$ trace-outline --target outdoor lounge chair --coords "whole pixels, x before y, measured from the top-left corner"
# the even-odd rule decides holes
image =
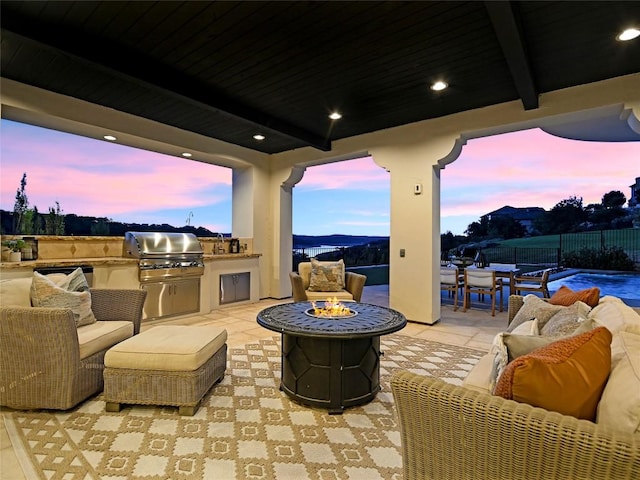
[[[550,294],[548,288],[548,282],[551,271],[551,269],[545,269],[540,276],[516,276],[514,279],[514,284],[512,288],[512,292],[517,295],[522,295],[522,292],[538,292],[542,293],[544,298],[550,298]]]
[[[139,332],[146,290],[91,289],[91,308],[97,320],[94,324],[77,327],[72,310],[68,308],[48,308],[13,305],[7,300],[0,308],[0,405],[18,409],[45,409],[68,410],[92,395],[103,391],[104,356],[107,350],[115,344]]]
[[[366,276],[352,272],[345,272],[344,277],[344,288],[338,291],[333,291],[321,292],[309,290],[311,273],[311,262],[301,262],[298,266],[298,272],[289,272],[292,288],[293,300],[297,302],[312,300],[324,300],[329,297],[335,297],[339,300],[350,300],[359,302],[362,296],[364,285],[366,281]]]

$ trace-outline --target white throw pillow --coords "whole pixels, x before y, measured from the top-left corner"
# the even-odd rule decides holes
[[[504,341],[504,335],[511,335],[536,336],[539,334],[538,327],[538,320],[536,319],[524,322],[516,327],[511,333],[504,332],[498,333],[494,338],[490,353],[494,354],[494,362],[490,380],[490,389],[492,392],[496,382],[509,362],[509,356],[508,349]]]
[[[625,355],[625,350],[620,337],[617,333],[623,330],[627,330],[629,326],[633,326],[640,327],[640,315],[633,309],[624,303],[621,299],[611,296],[606,296],[601,298],[599,304],[591,310],[588,317],[594,321],[597,326],[605,326],[613,335],[613,339],[611,344],[612,358],[612,371],[620,359]]]
[[[624,353],[616,365],[612,370],[598,406],[597,423],[608,426],[614,429],[634,434],[640,433],[640,334],[633,331],[622,331],[618,333]]]

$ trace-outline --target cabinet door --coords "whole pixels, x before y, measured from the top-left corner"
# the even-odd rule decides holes
[[[172,314],[175,315],[196,312],[200,310],[200,281],[199,277],[194,279],[187,279],[174,281],[173,296]]]
[[[238,301],[250,300],[250,272],[244,272],[235,275],[236,279],[235,286],[235,300]]]
[[[173,298],[172,293],[173,286],[172,282],[155,282],[153,283],[143,284],[142,289],[147,291],[147,296],[144,304],[143,313],[143,318],[148,319],[161,317],[169,314],[172,309]]]
[[[220,294],[219,303],[222,304],[230,303],[235,301],[235,285],[234,274],[224,274],[220,276]]]

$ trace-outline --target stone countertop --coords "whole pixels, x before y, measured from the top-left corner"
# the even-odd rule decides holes
[[[204,261],[226,260],[233,259],[244,259],[257,258],[261,256],[261,254],[249,253],[241,253],[235,254],[226,253],[222,254],[204,254]]]
[[[32,268],[53,267],[81,266],[86,265],[92,266],[109,265],[137,264],[138,260],[134,258],[114,257],[89,257],[85,258],[50,259],[26,260],[19,262],[4,262],[0,263],[0,269],[7,269]]]
[[[116,257],[87,257],[85,258],[49,259],[27,260],[19,262],[4,262],[0,263],[0,269],[13,269],[28,268],[30,269],[48,267],[68,267],[86,265],[92,266],[111,265],[125,265],[127,264],[138,265],[138,258]],[[242,259],[259,258],[261,254],[204,254],[204,260],[207,261]]]

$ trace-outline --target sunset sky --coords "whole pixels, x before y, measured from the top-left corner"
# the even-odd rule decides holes
[[[105,217],[124,222],[203,226],[215,232],[231,233],[231,169],[224,168],[8,121],[1,120],[0,208],[11,211],[22,174],[27,173],[27,192],[30,206],[44,213],[58,201],[64,213]],[[614,143],[579,142],[556,138],[537,129],[472,140],[464,147],[461,156],[441,173],[441,231],[462,234],[468,225],[483,215],[504,206],[551,208],[560,201],[574,195],[583,198],[584,205],[600,202],[604,194],[612,190],[621,190],[629,199],[631,185],[640,174],[640,142]],[[301,182],[294,189],[293,229],[295,234],[318,235],[338,233],[356,235],[389,235],[389,174],[368,158],[309,168]]]

